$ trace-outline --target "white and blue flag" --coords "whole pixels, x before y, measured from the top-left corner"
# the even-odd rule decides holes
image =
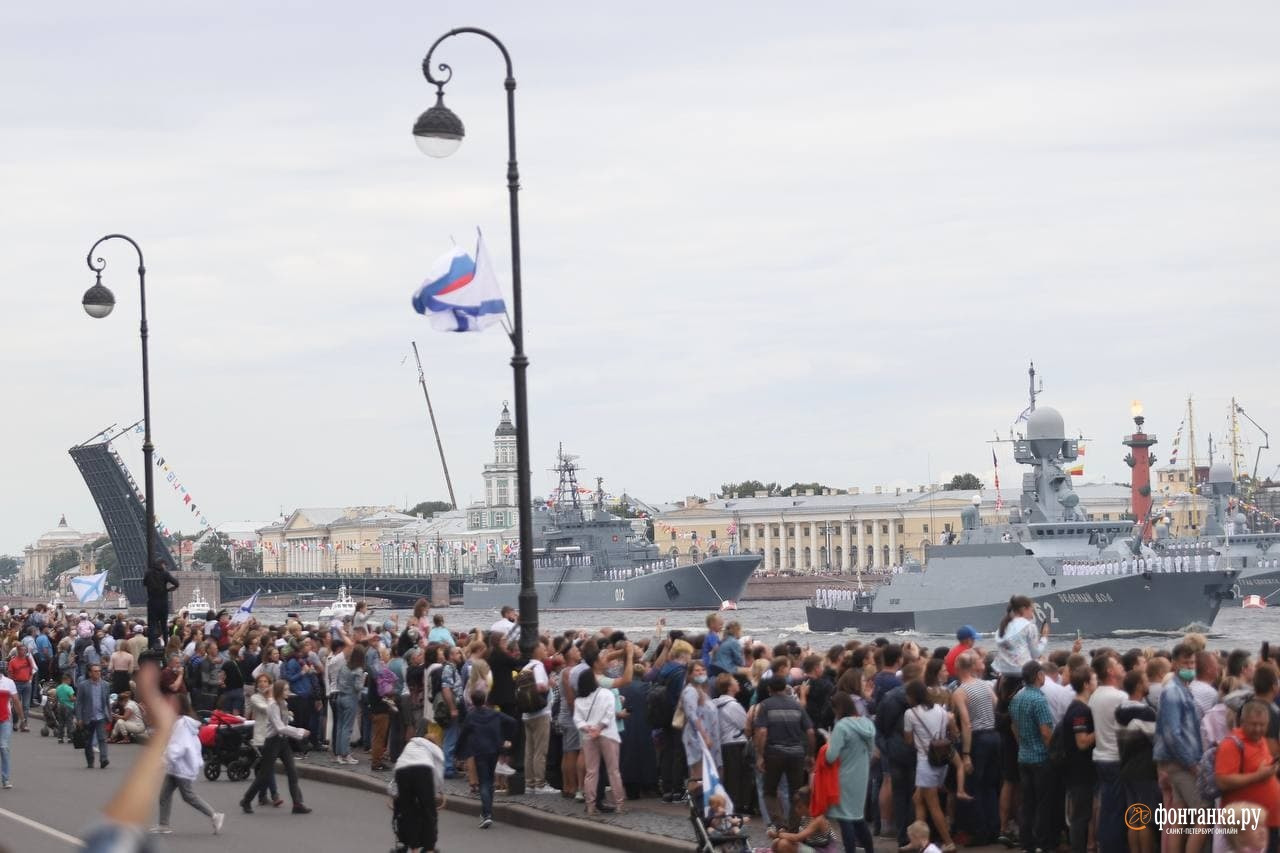
[[[702,763],[704,779],[703,792],[703,803],[704,817],[710,813],[710,797],[717,794],[724,797],[725,803],[725,814],[731,815],[735,813],[735,806],[723,785],[718,774],[715,761],[704,740],[702,744]]]
[[[241,604],[230,620],[231,624],[238,624],[247,620],[252,614],[253,608],[260,593],[258,589],[252,596]]]
[[[71,590],[81,604],[104,598],[105,582],[108,573],[103,572],[98,574],[73,577],[70,582]]]
[[[428,317],[437,330],[457,332],[479,331],[497,323],[506,315],[506,306],[490,259],[483,243],[483,237],[478,232],[475,259],[457,245],[435,262],[423,283],[413,295],[412,302],[415,311]]]

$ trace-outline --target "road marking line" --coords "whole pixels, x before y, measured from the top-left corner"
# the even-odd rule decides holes
[[[56,830],[19,814],[0,808],[0,816],[6,817],[72,845],[77,848],[84,848],[84,843],[79,839]]]

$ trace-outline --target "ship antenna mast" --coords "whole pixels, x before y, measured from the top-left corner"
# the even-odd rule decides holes
[[[1193,529],[1198,529],[1198,516],[1194,496],[1198,494],[1196,475],[1197,466],[1194,415],[1193,396],[1189,395],[1187,401],[1187,419],[1189,443],[1188,466],[1189,470],[1188,474],[1189,490],[1192,496],[1190,503],[1190,521]]]
[[[425,380],[425,376],[420,359],[416,341],[411,341],[417,367],[419,382],[424,393],[431,423],[437,446],[450,498],[452,509],[457,509],[457,504],[448,470],[441,440]]]

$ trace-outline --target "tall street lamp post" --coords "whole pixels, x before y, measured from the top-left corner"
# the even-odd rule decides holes
[[[514,91],[516,87],[510,55],[502,42],[489,32],[478,28],[464,27],[451,30],[437,39],[431,46],[421,66],[426,80],[436,87],[436,103],[417,119],[413,131],[416,143],[425,154],[434,157],[446,157],[458,149],[464,136],[463,122],[443,104],[443,88],[452,78],[452,68],[442,62],[434,69],[440,76],[433,74],[432,57],[437,47],[447,39],[460,34],[475,34],[490,40],[501,52],[506,68],[504,87],[506,91],[508,143],[507,184],[508,188],[512,271],[513,321],[510,337],[513,348],[511,363],[513,369],[517,447],[521,589],[518,597],[521,653],[526,657],[531,657],[538,635],[537,593],[534,583],[531,505],[531,481],[526,375],[528,361],[523,345],[522,298],[518,202],[519,180],[516,151]]]
[[[155,498],[153,468],[153,447],[151,429],[149,379],[148,336],[145,285],[145,266],[142,250],[132,238],[122,234],[109,234],[95,241],[86,256],[86,263],[96,276],[95,284],[84,293],[82,304],[87,314],[96,319],[106,318],[115,306],[114,294],[102,283],[102,272],[105,268],[105,261],[100,257],[95,258],[94,253],[103,242],[115,239],[124,240],[134,248],[137,254],[141,312],[140,335],[141,341],[144,438],[142,448],[144,457],[146,562],[143,575],[155,565]],[[159,601],[151,602],[149,593],[149,623],[152,615],[159,619],[158,626],[149,625],[149,630],[162,632],[168,618],[168,595],[165,593],[163,607],[159,607]]]

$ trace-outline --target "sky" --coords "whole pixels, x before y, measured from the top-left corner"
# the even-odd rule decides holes
[[[1280,186],[1280,8],[1268,3],[860,3],[652,3],[620,12],[592,2],[528,3],[231,3],[9,4],[0,15],[0,234],[0,453],[4,462],[0,553],[18,551],[65,517],[81,531],[103,526],[66,449],[105,428],[141,417],[136,258],[118,240],[100,252],[119,305],[107,320],[90,320],[77,303],[93,281],[84,254],[101,234],[127,232],[146,252],[154,442],[212,522],[271,518],[300,506],[408,504],[447,496],[409,346],[417,340],[459,501],[478,500],[502,401],[512,399],[509,340],[500,332],[446,336],[411,311],[410,296],[436,257],[483,229],[505,288],[510,286],[502,57],[475,35],[448,39],[435,55],[455,69],[445,100],[466,124],[467,139],[448,160],[420,155],[409,130],[434,97],[419,68],[431,41],[456,25],[489,28],[506,42],[514,61],[534,494],[548,491],[558,442],[581,457],[584,476],[655,503],[703,494],[730,480],[818,481],[834,487],[915,486],[971,470],[990,483],[992,444],[1026,406],[1027,363],[1033,360],[1070,433],[1090,439],[1086,480],[1122,480],[1130,401],[1141,398],[1162,460],[1193,394],[1202,459],[1208,433],[1222,438],[1232,395],[1263,428],[1280,428],[1274,377]],[[157,511],[167,527],[191,526],[179,502],[163,493]],[[997,445],[1005,489],[1018,478],[1008,445]],[[136,476],[143,470],[137,441],[120,446]],[[1280,466],[1280,448],[1262,453],[1261,474]],[[1245,424],[1249,464],[1261,435]]]

